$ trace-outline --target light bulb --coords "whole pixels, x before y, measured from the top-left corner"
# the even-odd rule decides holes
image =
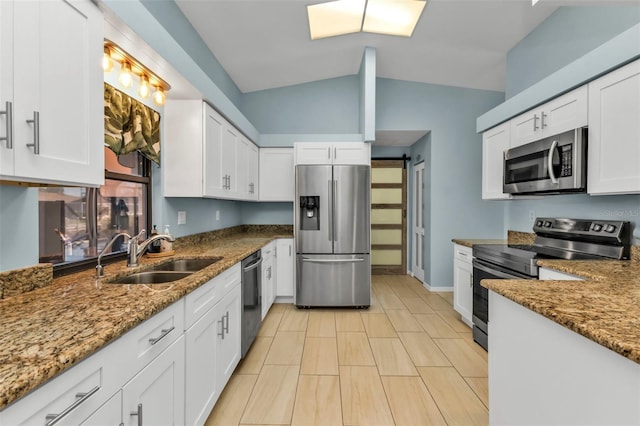
[[[156,87],[156,91],[154,92],[153,97],[154,102],[158,105],[163,105],[165,102],[166,96],[163,89],[160,86]]]
[[[130,64],[126,62],[122,62],[121,68],[119,76],[119,81],[121,85],[125,88],[129,88],[130,87],[132,83],[132,79],[131,66]]]
[[[102,67],[104,72],[108,72],[112,71],[113,67],[113,61],[112,61],[109,48],[105,46],[104,48],[104,52],[102,60]]]
[[[146,75],[142,75],[141,77],[140,75],[140,84],[138,92],[139,96],[144,99],[150,96],[151,92],[151,88],[150,86],[148,77]]]

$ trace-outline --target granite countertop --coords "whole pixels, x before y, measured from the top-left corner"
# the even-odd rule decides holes
[[[482,244],[507,244],[507,239],[463,239],[453,238],[452,242],[466,247],[471,248],[475,245]]]
[[[586,281],[566,281],[548,280],[542,281],[520,280],[482,280],[483,286],[549,319],[606,347],[635,362],[640,364],[640,255],[640,248],[634,247],[635,254],[630,261],[580,261],[558,260],[538,260],[539,266],[583,277]]]
[[[106,283],[120,276],[147,269],[152,265],[166,262],[169,258],[156,258],[142,257],[140,266],[128,269],[124,261],[105,265],[105,278],[95,279],[93,270],[54,279],[49,286],[0,300],[0,410],[53,377],[64,371],[211,279],[276,238],[292,238],[292,233],[272,232],[249,232],[226,236],[210,241],[195,241],[194,245],[174,244],[176,252],[172,259],[195,257],[223,257],[219,261],[183,279],[166,284],[142,285],[116,285]]]

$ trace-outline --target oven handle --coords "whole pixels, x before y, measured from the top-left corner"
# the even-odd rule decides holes
[[[547,161],[548,173],[551,180],[553,184],[558,184],[558,180],[553,171],[553,154],[556,149],[558,145],[558,140],[554,140],[549,150],[548,158]]]
[[[493,275],[501,279],[533,279],[532,277],[515,273],[502,271],[499,267],[485,263],[477,259],[473,259],[473,267],[482,271]]]

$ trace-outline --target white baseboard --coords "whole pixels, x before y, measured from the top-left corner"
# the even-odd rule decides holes
[[[277,296],[275,299],[274,303],[291,304],[295,303],[294,302],[294,297],[292,296]]]
[[[428,290],[432,292],[453,292],[453,286],[448,287],[436,286],[431,286],[431,285],[427,283],[423,283],[424,287]]]

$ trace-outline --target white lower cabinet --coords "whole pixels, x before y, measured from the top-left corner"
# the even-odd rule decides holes
[[[82,426],[103,425],[122,425],[122,391],[119,391],[114,395],[96,411],[79,424]]]
[[[185,331],[186,347],[186,361],[185,424],[190,425],[203,425],[239,361],[241,356],[241,302],[240,269],[238,264],[186,296],[187,317],[193,317],[194,312],[199,312],[200,317]],[[204,306],[210,308],[203,313]],[[187,325],[192,322],[187,319]]]
[[[277,239],[277,257],[276,262],[277,276],[276,289],[275,293],[276,297],[287,297],[292,298],[294,294],[294,258],[295,252],[292,238],[285,239]]]
[[[555,270],[544,268],[539,268],[539,280],[583,280],[583,278],[571,274],[560,272]]]
[[[262,248],[262,256],[263,260],[262,267],[261,288],[262,292],[262,319],[264,319],[275,299],[276,284],[277,280],[276,273],[276,254],[277,246],[274,240]]]
[[[149,364],[122,388],[123,407],[122,412],[123,424],[132,426],[144,424],[151,425],[177,425],[182,424],[184,418],[185,390],[185,360],[184,337],[182,336],[167,349]]]
[[[473,288],[473,277],[472,254],[472,249],[455,243],[454,248],[454,309],[461,315],[461,319],[468,325],[471,326],[472,322]]]

